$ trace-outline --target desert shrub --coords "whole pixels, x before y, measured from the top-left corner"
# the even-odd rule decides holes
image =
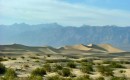
[[[85,76],[81,76],[74,79],[75,80],[92,80],[89,75],[83,75]]]
[[[8,57],[8,59],[11,59],[11,57]]]
[[[128,61],[119,61],[119,63],[124,64],[130,64],[130,62]]]
[[[86,73],[90,73],[92,70],[93,72],[93,70],[92,66],[83,66],[79,69],[83,72]]]
[[[104,61],[103,64],[110,64],[109,67],[114,68],[126,68],[120,64],[123,64],[124,62],[124,61]]]
[[[111,62],[109,66],[109,67],[114,68],[126,68],[120,64],[115,62]]]
[[[121,73],[125,73],[127,71],[123,70],[118,71]]]
[[[8,61],[8,59],[3,59],[5,58],[0,57],[0,61]]]
[[[11,60],[16,60],[16,58],[11,58]]]
[[[88,62],[88,59],[82,59],[81,62]]]
[[[0,80],[4,80],[4,78],[0,76]]]
[[[68,61],[67,66],[71,68],[76,68],[76,64],[73,62],[69,62]]]
[[[30,56],[31,59],[39,59],[39,57],[36,57]]]
[[[36,56],[40,56],[40,54],[36,54]]]
[[[72,78],[65,78],[58,75],[53,75],[55,76],[47,76],[47,78],[45,79],[50,80],[72,80]]]
[[[43,77],[41,76],[36,75],[32,75],[30,76],[29,76],[27,80],[43,80]]]
[[[8,68],[5,74],[4,77],[5,80],[14,80],[17,76],[16,72],[12,69],[9,68],[9,70]]]
[[[52,69],[49,63],[44,64],[43,66],[47,72],[51,72],[52,70]]]
[[[40,61],[39,60],[35,60],[35,62],[39,63]]]
[[[95,63],[91,62],[83,62],[82,61],[81,66],[91,66]]]
[[[125,77],[112,77],[111,80],[129,80]]]
[[[82,61],[80,70],[85,73],[89,73],[93,71],[94,71],[93,68],[93,67],[92,63],[87,62],[83,62]]]
[[[99,77],[94,80],[105,80],[105,78],[103,77]]]
[[[6,70],[6,68],[1,62],[0,64],[0,74],[4,74]]]
[[[64,62],[68,62],[72,60],[67,59],[46,59],[46,63],[51,63]]]
[[[108,66],[101,66],[103,65],[97,67],[97,68],[100,73],[105,76],[113,76],[113,69],[112,69]]]
[[[43,68],[37,68],[31,72],[31,75],[38,76],[42,76],[46,75],[46,70]]]
[[[24,68],[28,68],[30,66],[28,64],[24,64],[23,66]]]
[[[104,64],[109,64],[113,61],[104,60],[103,63]]]
[[[63,68],[62,70],[57,73],[63,76],[67,77],[71,75],[71,72],[69,68]]]
[[[26,57],[22,56],[20,57],[23,59]]]
[[[48,75],[47,80],[64,80],[64,78],[59,76],[60,75],[56,75],[52,76],[49,76]]]
[[[47,57],[51,57],[50,53],[49,55],[48,53]]]
[[[52,68],[54,72],[55,71],[62,70],[63,68],[61,64],[54,64],[54,67]]]

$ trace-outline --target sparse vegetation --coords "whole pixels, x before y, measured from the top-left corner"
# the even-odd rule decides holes
[[[23,59],[26,57],[22,56],[20,57]]]
[[[1,62],[0,64],[0,74],[4,74],[6,72],[6,68]]]
[[[85,76],[81,76],[74,79],[75,80],[92,80],[89,75],[83,75]]]
[[[65,77],[67,77],[71,75],[71,72],[69,68],[64,68],[58,73],[61,75]]]
[[[39,59],[39,57],[30,56],[31,59]]]
[[[89,73],[95,70],[93,70],[93,65],[91,63],[87,62],[83,62],[82,61],[80,70],[85,73]]]
[[[49,55],[48,53],[47,57],[51,57],[50,53]]]
[[[103,77],[100,77],[96,78],[96,80],[105,80],[105,78]]]
[[[24,64],[24,68],[28,68],[30,66],[28,64]]]
[[[11,58],[11,60],[16,60],[16,58]]]
[[[68,67],[72,68],[76,68],[76,64],[75,63],[71,61],[72,62],[68,62],[67,65]]]
[[[115,76],[110,79],[112,80],[128,80],[125,76],[123,77],[115,77]]]
[[[112,52],[110,55],[112,56],[108,57],[107,57],[105,53],[103,56],[101,52],[96,58],[95,54],[91,55],[92,54],[88,55],[89,51],[87,54],[87,52],[83,55],[78,55],[79,54],[75,53],[77,55],[70,54],[69,53],[65,55],[66,54],[57,54],[61,52],[59,51],[54,50],[58,53],[56,54],[49,53],[43,54],[45,53],[41,54],[43,50],[39,49],[39,52],[34,53],[29,52],[26,54],[20,55],[22,54],[17,54],[20,56],[14,55],[16,56],[12,55],[11,56],[7,54],[8,55],[3,56],[3,53],[2,56],[0,58],[1,63],[0,64],[0,80],[106,80],[104,79],[113,80],[129,80],[127,75],[129,74],[129,69],[130,63],[128,60],[130,59],[125,59],[121,57],[121,60],[120,57],[116,59],[116,57],[118,53],[113,55]],[[126,77],[121,77],[124,75],[126,75]],[[7,59],[8,61],[5,60]],[[38,51],[37,49],[36,51]],[[109,55],[108,53],[107,55]],[[72,52],[73,54],[73,51]],[[39,68],[36,68],[37,67]]]
[[[65,62],[70,62],[72,60],[66,59],[46,59],[46,63],[52,63]]]
[[[109,66],[109,67],[114,68],[126,68],[120,64],[121,63],[111,62]]]
[[[5,58],[0,57],[0,62],[3,61],[8,61],[8,59],[3,59]]]
[[[105,66],[101,65],[102,66],[98,66],[97,68],[100,73],[104,76],[113,76],[113,68],[112,70],[109,66]]]
[[[43,68],[37,68],[31,72],[31,75],[36,76],[42,76],[46,75],[46,70]]]
[[[121,73],[125,73],[127,71],[123,70],[118,71]]]
[[[29,76],[27,80],[43,80],[43,77],[38,75],[33,75]]]
[[[51,72],[52,70],[52,69],[49,63],[44,64],[43,66],[47,72]]]
[[[5,74],[4,77],[5,80],[14,80],[17,76],[17,75],[14,70],[9,68],[9,70],[8,68]]]
[[[49,76],[48,75],[47,80],[64,80],[64,78],[58,75],[53,75],[55,76]]]

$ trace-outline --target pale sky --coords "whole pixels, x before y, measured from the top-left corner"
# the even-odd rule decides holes
[[[130,8],[129,3],[130,5],[130,0],[0,0],[0,24],[4,24],[23,23],[32,24],[51,23],[58,23],[62,25],[73,26],[80,26],[85,24],[88,25],[101,25],[99,26],[105,25],[109,25],[126,26],[130,26]]]

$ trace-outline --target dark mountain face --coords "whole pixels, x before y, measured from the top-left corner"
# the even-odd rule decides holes
[[[87,44],[92,43],[96,44],[107,43],[114,45],[117,47],[127,50],[129,50],[130,48],[130,27],[125,27],[107,26],[102,26],[104,27],[96,26],[89,26],[85,25],[80,27],[64,27],[55,23],[53,24],[48,24],[30,25],[26,24],[22,23],[23,24],[6,25],[1,25],[0,28],[0,44],[10,44],[15,43],[28,45],[39,46],[47,45],[52,46],[62,46],[66,45],[83,44]]]

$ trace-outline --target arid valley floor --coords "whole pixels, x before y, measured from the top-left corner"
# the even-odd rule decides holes
[[[19,44],[14,44],[10,45],[0,45],[0,62],[1,62],[0,66],[0,70],[4,72],[0,72],[1,78],[1,80],[130,80],[130,52],[127,52],[114,47],[112,45],[108,44],[99,44],[97,45],[93,44],[85,45],[81,44],[70,46],[66,46],[58,48],[54,48],[49,46],[41,47],[35,47],[27,46]],[[3,71],[3,66],[7,67],[6,68],[5,67]]]

